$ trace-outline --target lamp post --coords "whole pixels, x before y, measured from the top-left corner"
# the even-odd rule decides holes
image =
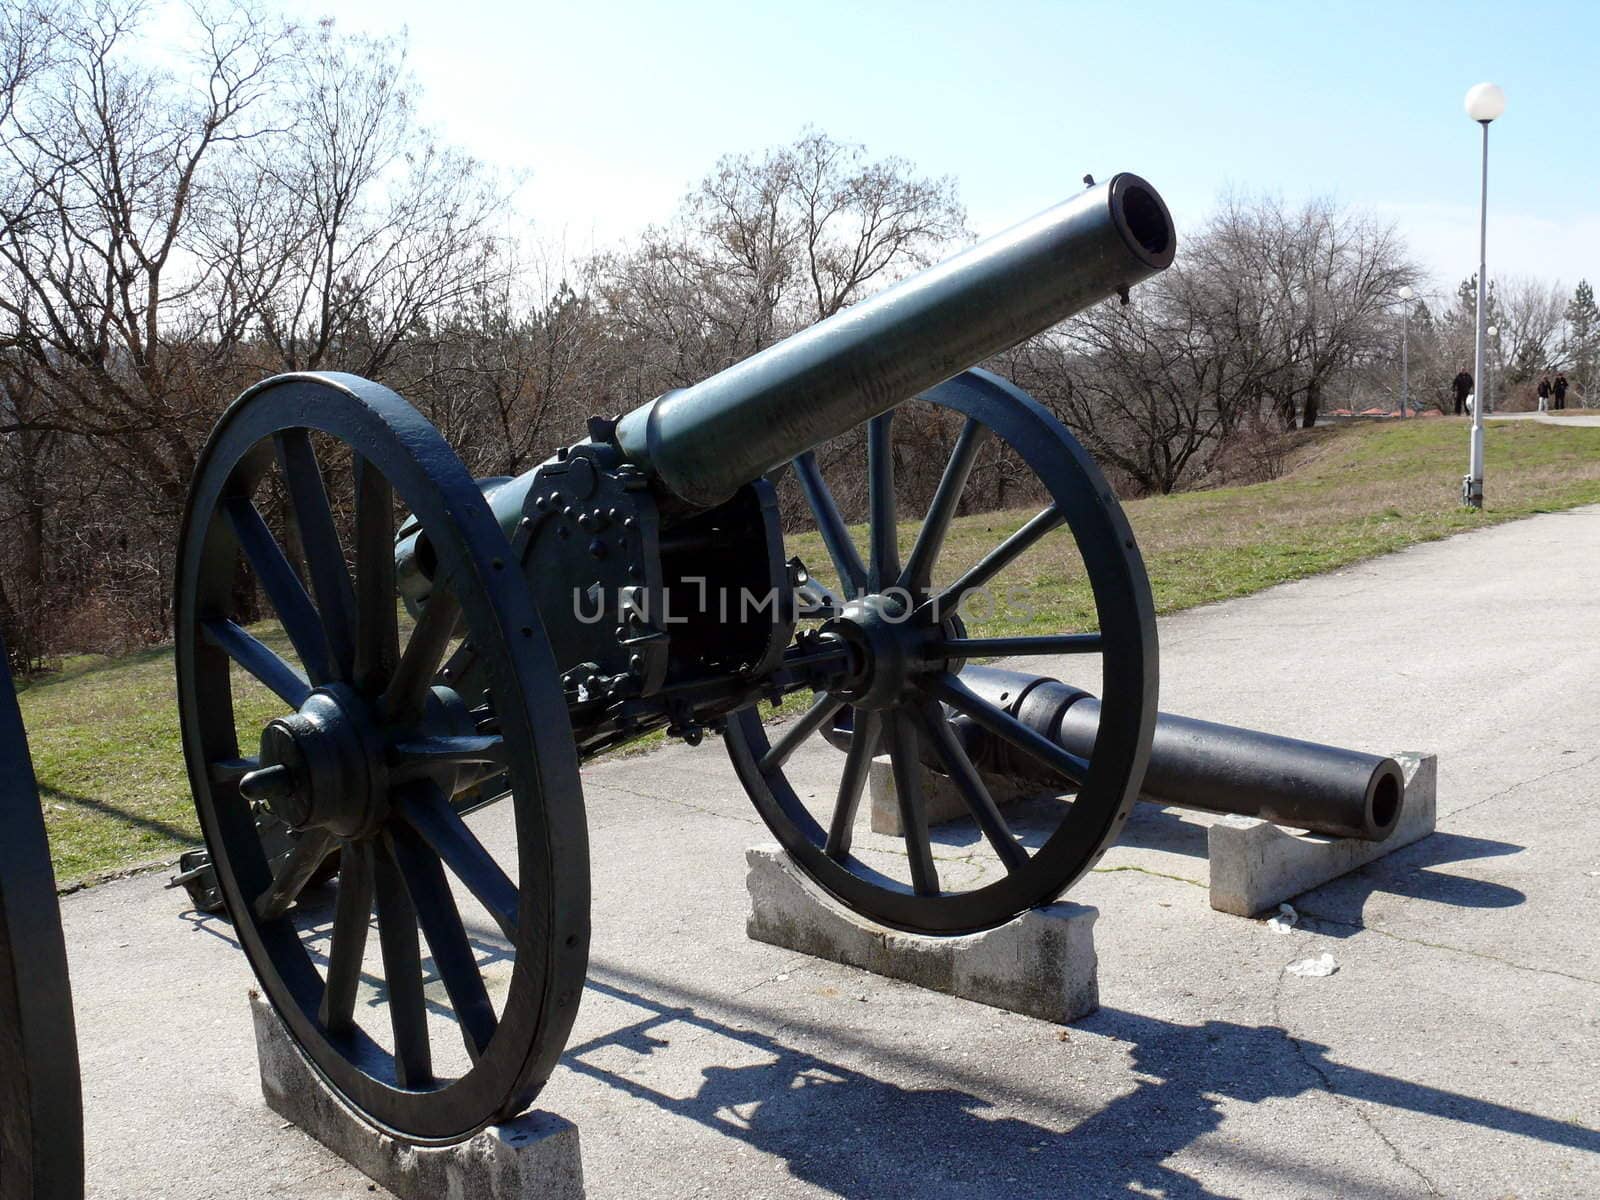
[[[1403,420],[1408,414],[1409,401],[1408,336],[1409,315],[1415,292],[1408,284],[1400,288],[1398,294],[1403,304],[1402,315],[1402,382],[1400,400],[1400,414]]]
[[[1487,342],[1492,351],[1492,372],[1483,391],[1485,404],[1493,411],[1493,392],[1501,372],[1499,338],[1499,329],[1491,324],[1485,331]],[[1486,350],[1485,355],[1487,367],[1490,360],[1490,351]]]
[[[1483,508],[1483,427],[1487,305],[1486,236],[1488,137],[1490,123],[1504,113],[1506,103],[1505,94],[1498,85],[1486,82],[1473,86],[1466,95],[1464,105],[1467,115],[1481,125],[1480,258],[1477,280],[1477,301],[1474,378],[1480,395],[1474,406],[1469,459],[1469,471],[1463,482],[1463,503],[1475,509]]]

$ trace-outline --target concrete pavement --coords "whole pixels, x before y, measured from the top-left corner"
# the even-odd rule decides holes
[[[1513,522],[1162,621],[1162,708],[1377,751],[1425,749],[1440,754],[1439,834],[1296,901],[1307,918],[1290,936],[1209,909],[1166,816],[1146,813],[1070,899],[1100,907],[1101,1011],[1067,1030],[746,941],[743,850],[766,837],[716,744],[600,763],[586,772],[595,893],[592,977],[568,1057],[539,1102],[580,1126],[590,1196],[1101,1197],[1600,1197],[1600,816],[1600,508]],[[101,1197],[370,1196],[367,1182],[267,1111],[260,1101],[246,993],[251,978],[222,921],[180,915],[178,898],[147,875],[63,899],[82,1049],[91,1196]],[[1328,951],[1340,969],[1327,979],[1286,975],[1286,963]]]
[[[1529,412],[1507,413],[1490,413],[1485,416],[1485,421],[1510,420],[1525,420],[1558,425],[1589,426],[1600,425],[1600,412],[1587,412],[1580,410],[1575,414],[1570,410],[1565,410],[1568,415],[1555,415],[1547,413]]]

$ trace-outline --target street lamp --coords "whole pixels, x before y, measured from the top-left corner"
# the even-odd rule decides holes
[[[1485,331],[1486,339],[1493,352],[1493,361],[1492,376],[1487,381],[1487,385],[1483,390],[1484,402],[1493,411],[1493,392],[1500,373],[1499,332],[1497,326],[1489,325]],[[1489,353],[1486,349],[1486,365],[1488,365]]]
[[[1473,86],[1466,95],[1464,105],[1467,115],[1481,125],[1480,260],[1477,281],[1477,305],[1474,377],[1480,394],[1478,402],[1474,404],[1469,459],[1469,471],[1463,482],[1463,503],[1478,510],[1483,507],[1483,426],[1487,304],[1486,237],[1488,138],[1490,123],[1502,115],[1506,104],[1505,94],[1498,85],[1486,82]]]
[[[1404,285],[1399,290],[1398,294],[1403,304],[1402,319],[1402,384],[1400,400],[1400,412],[1402,419],[1408,415],[1409,399],[1408,344],[1408,328],[1411,303],[1415,294],[1413,289],[1408,285]]]

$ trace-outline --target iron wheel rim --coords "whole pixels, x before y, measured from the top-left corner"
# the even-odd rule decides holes
[[[47,835],[29,751],[4,644],[0,640],[0,1197],[81,1197],[83,1185],[83,1147],[79,1061],[67,961]]]
[[[248,391],[223,415],[198,461],[179,546],[176,652],[180,714],[185,753],[200,820],[234,928],[268,1000],[321,1077],[371,1123],[418,1144],[454,1142],[526,1108],[555,1067],[575,1017],[587,968],[589,895],[587,840],[576,756],[555,666],[536,611],[501,530],[470,476],[433,426],[392,391],[357,377],[330,373],[275,377]],[[270,469],[280,437],[297,431],[323,433],[366,460],[427,529],[470,636],[483,650],[511,781],[517,840],[516,959],[507,996],[489,1042],[464,1075],[437,1088],[408,1088],[378,1075],[385,1052],[363,1034],[333,1035],[318,1020],[325,985],[291,920],[259,918],[254,904],[265,888],[253,818],[235,783],[217,779],[212,765],[238,756],[228,655],[206,638],[201,625],[228,612],[227,593],[240,542],[218,510],[228,497],[248,496]],[[383,1073],[398,1075],[398,1052]]]
[[[1102,642],[1102,723],[1086,776],[1064,818],[1023,867],[979,888],[936,896],[920,895],[852,858],[843,863],[825,851],[827,836],[783,774],[763,773],[760,763],[773,746],[755,706],[730,716],[725,740],[736,771],[763,820],[793,860],[813,882],[856,913],[885,926],[919,934],[952,935],[991,929],[1038,905],[1052,902],[1089,871],[1117,838],[1132,811],[1148,760],[1157,707],[1157,646],[1153,598],[1130,525],[1092,457],[1050,413],[1015,385],[989,372],[971,369],[924,393],[922,399],[957,412],[1004,441],[1044,485],[1072,533],[1091,583]],[[910,703],[924,703],[933,696],[920,691]]]

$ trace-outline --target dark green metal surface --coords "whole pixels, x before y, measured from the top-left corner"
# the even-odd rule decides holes
[[[525,1108],[554,1068],[576,1013],[587,962],[589,926],[587,843],[572,730],[538,613],[483,494],[431,424],[387,388],[352,376],[329,373],[277,377],[250,390],[226,412],[200,456],[179,547],[176,659],[180,721],[195,804],[236,935],[275,1011],[328,1085],[372,1122],[414,1142],[453,1142]],[[438,555],[440,589],[425,602],[409,638],[399,637],[394,556],[397,505],[414,515]],[[487,852],[452,803],[460,781],[482,766],[504,774],[516,841],[504,868]],[[483,648],[493,721],[465,711],[441,680],[437,665],[457,631]],[[241,554],[273,606],[293,651],[284,658],[232,620]],[[278,695],[283,707],[254,745],[239,743],[232,664]],[[306,561],[295,565],[254,505],[276,478],[290,497]],[[441,981],[466,1054],[443,1061],[450,1040],[430,1028],[426,980]],[[270,862],[256,823],[261,804],[301,835],[288,859]],[[340,856],[333,903],[296,904],[331,852]],[[487,995],[480,956],[514,964],[498,1018]],[[348,470],[353,513],[341,520],[324,481]],[[356,1002],[374,968],[383,974],[382,1005]],[[463,913],[458,891],[477,902]],[[469,937],[464,917],[481,923]]]
[[[730,496],[738,487],[942,381],[1163,270],[1172,260],[1177,240],[1170,216],[1155,189],[1135,175],[1121,174],[689,388],[663,396],[623,417],[616,431],[625,456],[648,467],[675,494],[697,505],[712,505]]]
[[[66,958],[46,833],[24,730],[9,673],[4,643],[0,640],[0,1200],[62,1200],[82,1196],[83,1158],[81,1099],[76,1038]]]
[[[850,598],[824,626],[859,648],[860,678],[821,683],[809,715],[769,730],[755,707],[731,717],[724,737],[732,763],[760,815],[802,872],[853,911],[887,926],[924,934],[968,933],[1001,924],[1030,907],[1052,901],[1092,866],[1117,837],[1134,804],[1150,750],[1157,694],[1157,635],[1148,579],[1124,514],[1090,456],[1060,423],[1024,392],[992,373],[974,369],[942,383],[919,399],[965,419],[940,487],[903,568],[898,557],[891,418],[879,417],[869,431],[870,555],[865,567],[824,486],[807,488]],[[1075,653],[1100,674],[1105,700],[1099,733],[1088,755],[1069,755],[1033,734],[991,699],[976,694],[963,683],[965,659]],[[991,584],[1004,591],[1010,570],[1032,546],[1051,536],[1071,547],[1093,589],[1097,627],[1090,631],[1017,640],[967,636],[962,605]],[[940,552],[979,447],[987,439],[1007,446],[1035,477],[1049,504],[954,581],[934,586]],[[955,714],[993,731],[995,739],[1075,779],[1075,801],[1054,814],[1051,827],[1018,838],[950,728]],[[927,825],[921,766],[924,752],[956,782],[969,812],[1004,871],[975,887],[939,876],[934,838]],[[851,839],[871,759],[882,752],[892,759],[910,881],[889,872],[879,847],[858,856]],[[785,764],[807,739],[829,736],[842,722],[850,731],[832,806],[805,799],[829,794],[814,773],[791,782]],[[815,466],[800,460],[795,469],[805,478]],[[965,843],[968,858],[982,851]]]

